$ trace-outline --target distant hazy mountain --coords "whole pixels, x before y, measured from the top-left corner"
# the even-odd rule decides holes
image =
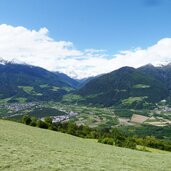
[[[65,82],[69,85],[74,88],[77,88],[79,85],[80,84],[79,81],[76,80],[63,73],[57,72],[55,72],[56,75],[63,80],[65,80]]]
[[[82,87],[90,81],[94,79],[96,77],[87,77],[89,78],[85,78],[77,80],[77,81],[79,84],[78,83],[78,88],[81,88]]]

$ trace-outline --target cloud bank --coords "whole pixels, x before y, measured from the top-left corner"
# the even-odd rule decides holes
[[[131,50],[122,51],[109,57],[107,51],[103,50],[95,49],[91,49],[79,50],[74,46],[73,42],[67,41],[57,41],[49,36],[47,28],[42,28],[38,31],[34,30],[30,30],[21,26],[20,27],[16,27],[4,24],[0,25],[0,26],[0,57],[6,60],[15,60],[42,67],[52,71],[58,71],[63,72],[74,78],[82,78],[96,75],[109,72],[124,66],[140,67],[141,66],[150,63],[155,65],[160,64],[167,63],[171,61],[171,38],[164,38],[160,40],[155,44],[145,49],[139,48]]]

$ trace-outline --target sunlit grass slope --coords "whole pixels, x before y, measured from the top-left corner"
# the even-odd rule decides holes
[[[58,171],[62,170],[65,171],[70,170],[77,171],[81,170],[90,171],[88,170],[96,171],[100,170],[113,171],[153,171],[171,171],[171,153],[167,153],[163,154],[155,153],[144,152],[111,146],[98,143],[96,141],[92,140],[83,139],[72,136],[69,135],[42,129],[36,128],[13,122],[0,120],[0,170],[7,171],[30,171],[34,170],[39,171]]]

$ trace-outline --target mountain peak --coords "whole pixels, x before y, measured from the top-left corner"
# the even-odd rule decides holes
[[[167,66],[171,66],[171,62],[170,61],[167,65]]]
[[[4,58],[0,57],[0,63],[1,65],[12,64],[20,64],[22,63],[18,60],[14,58],[11,60],[5,60]]]
[[[122,67],[116,70],[112,71],[113,74],[115,71],[120,72],[130,72],[135,71],[135,68],[129,66],[126,66]]]
[[[140,67],[141,68],[155,68],[155,66],[153,64],[149,63],[145,65]]]
[[[1,57],[0,58],[0,64],[3,65],[7,64],[8,62],[9,61],[5,60]]]

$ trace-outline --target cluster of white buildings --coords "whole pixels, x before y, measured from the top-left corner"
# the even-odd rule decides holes
[[[3,108],[10,110],[14,112],[16,112],[27,109],[34,107],[40,107],[40,104],[36,102],[31,102],[27,103],[14,103],[2,105],[0,105],[1,110]]]
[[[78,114],[79,113],[75,112],[72,111],[68,113],[68,115],[54,116],[52,118],[52,122],[55,123],[60,122],[66,120],[67,120],[71,117],[78,115]]]

